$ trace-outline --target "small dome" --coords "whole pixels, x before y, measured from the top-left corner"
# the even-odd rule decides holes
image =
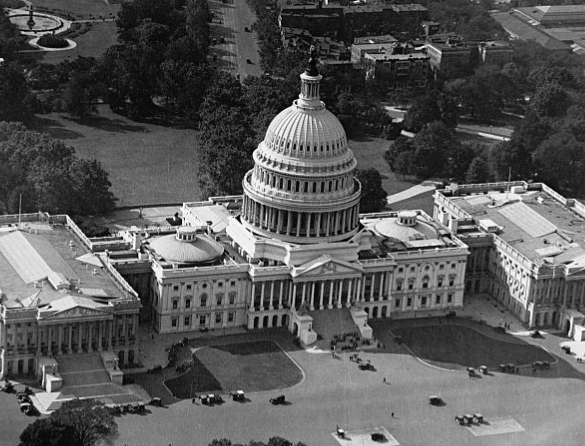
[[[410,223],[409,225],[402,224],[399,222],[399,218],[390,218],[382,220],[374,226],[376,232],[377,232],[382,236],[398,240],[402,242],[406,242],[418,240],[436,239],[438,235],[435,229],[431,226],[416,220],[414,224]]]
[[[177,230],[177,234],[173,234],[161,237],[154,240],[149,244],[151,248],[168,262],[186,264],[209,264],[216,260],[223,254],[224,250],[223,246],[204,235],[195,236],[195,228],[182,227]]]

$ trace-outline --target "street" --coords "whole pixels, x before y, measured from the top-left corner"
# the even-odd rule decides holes
[[[222,70],[229,71],[243,79],[248,76],[258,76],[262,74],[259,59],[256,34],[250,31],[256,17],[245,0],[227,0],[225,4],[220,1],[209,1],[210,7],[213,14],[213,22],[211,26],[211,38],[216,40],[216,44],[211,46],[210,50],[211,64]]]

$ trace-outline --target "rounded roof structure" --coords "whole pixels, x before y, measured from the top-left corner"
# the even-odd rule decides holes
[[[404,242],[419,240],[437,239],[438,235],[436,229],[429,225],[417,220],[416,223],[408,226],[400,223],[398,218],[388,218],[381,221],[374,226],[375,230],[382,236]]]
[[[216,260],[223,254],[224,250],[222,245],[212,240],[205,235],[195,235],[195,228],[187,227],[179,227],[176,234],[172,234],[155,239],[150,243],[150,247],[167,261],[174,263],[187,264],[207,264]]]

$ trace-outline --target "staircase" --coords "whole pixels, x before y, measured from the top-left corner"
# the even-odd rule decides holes
[[[71,399],[75,397],[80,398],[94,398],[99,399],[107,403],[122,404],[136,402],[140,401],[140,398],[129,391],[118,385],[111,382],[110,377],[104,366],[99,353],[90,353],[88,354],[81,354],[61,356],[56,357],[60,374],[63,379],[63,385],[60,390],[61,396],[57,399],[62,400]]]
[[[338,309],[334,309],[320,310],[309,312],[310,316],[314,319],[312,329],[327,341],[331,341],[335,335],[341,336],[345,333],[350,333],[359,332],[358,328],[355,324],[348,308],[340,308]]]

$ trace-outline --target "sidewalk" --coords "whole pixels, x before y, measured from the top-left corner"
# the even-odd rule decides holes
[[[403,201],[419,195],[423,194],[427,192],[436,190],[436,185],[425,182],[417,185],[398,193],[387,197],[387,204],[389,205]]]

